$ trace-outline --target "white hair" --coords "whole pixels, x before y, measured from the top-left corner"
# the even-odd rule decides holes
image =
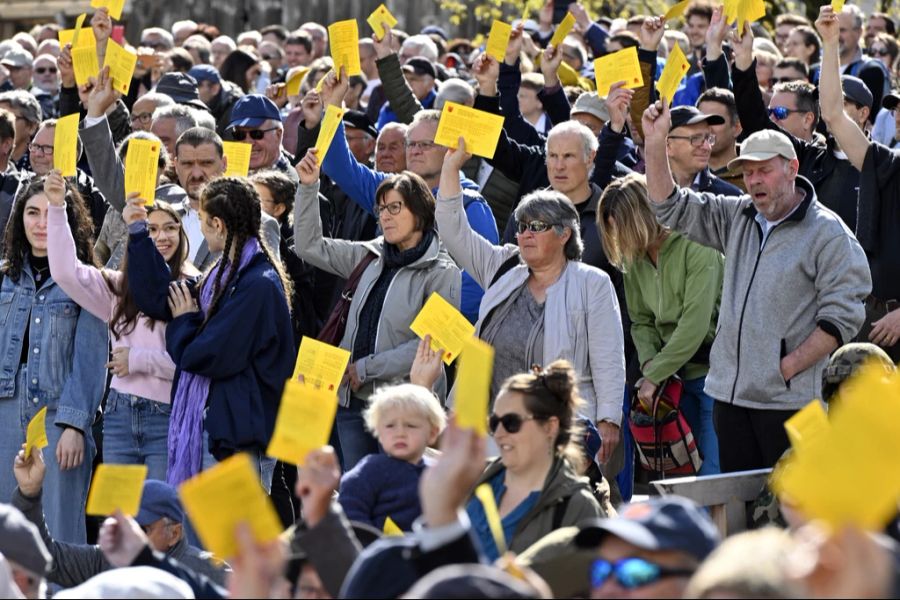
[[[549,145],[552,138],[560,135],[571,134],[575,134],[581,137],[584,150],[584,159],[587,160],[591,153],[598,149],[599,143],[597,136],[586,126],[577,121],[571,120],[564,121],[554,126],[548,133],[545,147],[547,152],[549,152]]]
[[[142,41],[148,35],[157,35],[164,39],[169,49],[174,48],[174,38],[170,32],[160,27],[152,27],[142,30],[140,38]]]
[[[211,45],[218,44],[222,44],[226,46],[232,51],[237,48],[235,41],[229,36],[225,35],[221,35],[212,40]]]
[[[446,416],[436,396],[422,386],[409,383],[379,388],[370,396],[368,408],[364,412],[364,417],[367,429],[377,436],[377,429],[386,411],[396,408],[425,417],[431,426],[441,432],[446,425]]]
[[[401,46],[401,53],[408,48],[414,49],[417,55],[423,56],[433,63],[437,62],[438,58],[438,50],[436,45],[432,39],[428,36],[423,34],[417,34],[406,39]]]
[[[448,101],[469,106],[473,105],[475,97],[475,92],[471,85],[461,79],[453,78],[441,83],[435,100],[434,107],[437,110],[442,110],[444,103]]]

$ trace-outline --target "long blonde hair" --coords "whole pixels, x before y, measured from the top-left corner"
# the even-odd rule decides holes
[[[603,249],[610,263],[623,272],[645,256],[648,249],[666,230],[657,220],[651,208],[645,176],[637,174],[630,174],[623,178],[612,181],[605,189],[600,199],[597,215],[597,225],[601,235]]]

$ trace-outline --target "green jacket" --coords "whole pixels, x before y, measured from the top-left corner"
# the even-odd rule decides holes
[[[705,376],[709,368],[709,355],[690,361],[704,344],[710,345],[715,337],[724,270],[724,257],[716,250],[690,241],[678,233],[672,232],[660,247],[657,267],[646,257],[628,267],[623,277],[628,311],[632,321],[631,332],[641,365],[652,359],[643,376],[657,384],[684,368],[679,375],[688,380]]]

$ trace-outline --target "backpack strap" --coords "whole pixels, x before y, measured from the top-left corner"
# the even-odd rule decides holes
[[[571,500],[571,496],[565,496],[554,508],[554,512],[552,522],[552,530],[558,530],[561,526]]]

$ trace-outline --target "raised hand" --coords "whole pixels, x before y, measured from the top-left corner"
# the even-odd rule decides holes
[[[14,459],[14,475],[20,491],[23,495],[29,498],[35,498],[40,494],[45,475],[46,468],[41,449],[36,447],[32,447],[31,456],[25,457],[25,443]]]
[[[117,510],[113,515],[107,518],[101,527],[98,538],[98,544],[104,556],[114,567],[121,568],[131,566],[137,557],[149,543],[148,537],[133,518],[125,516],[122,512]]]
[[[324,112],[324,108],[320,94],[315,90],[310,90],[303,98],[300,105],[303,118],[304,127],[308,130],[314,129],[322,120]]]
[[[524,34],[524,23],[520,23],[512,29],[509,40],[504,59],[504,61],[507,65],[514,66],[519,59],[524,40],[525,37],[529,37]]]
[[[44,182],[44,193],[47,197],[50,204],[54,206],[65,206],[65,200],[66,186],[65,181],[59,169],[52,169],[47,175]]]
[[[321,89],[321,96],[323,101],[326,105],[330,104],[339,108],[343,106],[343,100],[349,88],[349,80],[344,67],[341,67],[340,80],[334,70],[329,71],[325,76]]]
[[[558,72],[560,66],[563,58],[562,50],[549,44],[541,56],[541,63],[540,68],[545,80],[545,86],[549,88],[555,87],[559,83]]]
[[[304,158],[297,164],[295,168],[302,184],[308,185],[313,184],[318,182],[320,175],[320,168],[318,163],[317,148],[310,148]]]
[[[393,37],[392,30],[385,24],[384,28],[385,32],[384,37],[380,39],[374,34],[371,36],[375,46],[376,58],[381,59],[395,53],[393,47]]]
[[[613,131],[617,133],[622,133],[628,117],[630,107],[634,94],[634,90],[625,88],[625,82],[617,82],[612,84],[606,100],[606,104],[610,117],[610,126]]]
[[[479,85],[479,94],[486,96],[497,96],[497,81],[499,77],[499,64],[496,59],[483,52],[474,62],[472,68],[472,73]]]
[[[88,117],[100,117],[106,114],[115,103],[119,97],[119,93],[112,88],[112,79],[109,72],[109,67],[104,67],[100,71],[98,76],[88,94],[86,106]]]
[[[821,37],[825,45],[839,44],[840,28],[838,17],[831,5],[827,4],[820,7],[820,12],[815,24],[816,29]]]
[[[743,32],[739,32],[736,28],[732,33],[732,38],[734,42],[734,63],[736,68],[742,71],[748,70],[752,64],[753,60],[753,34],[749,22],[745,23]]]
[[[91,21],[91,25],[97,44],[97,48],[105,48],[107,40],[111,37],[112,27],[112,21],[110,17],[108,8],[103,7],[97,9],[93,15]]]
[[[270,99],[278,108],[282,108],[288,103],[287,89],[286,84],[282,83],[272,84],[267,86],[265,92],[266,97]]]
[[[419,490],[423,517],[428,527],[439,527],[453,523],[457,517],[457,511],[463,507],[471,490],[484,470],[486,462],[486,439],[471,429],[461,430],[458,426],[452,417],[442,436],[441,455],[434,466],[427,468],[420,479]]]
[[[579,2],[569,4],[568,11],[575,17],[577,29],[580,33],[584,34],[592,24],[592,20],[585,7]]]
[[[641,49],[649,51],[656,52],[665,33],[665,19],[662,17],[647,17],[642,25],[639,33],[640,45]]]
[[[126,205],[122,213],[122,217],[127,225],[140,221],[147,221],[148,214],[145,205],[144,199],[141,199],[138,192],[131,192],[126,199]]]
[[[431,349],[431,335],[426,335],[419,343],[414,361],[411,367],[410,374],[410,382],[421,386],[431,390],[442,373],[442,362],[443,350],[435,351]],[[448,150],[447,154],[448,158],[454,151]]]
[[[706,56],[708,61],[712,61],[717,59],[721,56],[723,47],[724,41],[729,31],[729,27],[724,16],[723,6],[716,6],[706,33]]]
[[[642,118],[642,126],[645,145],[658,144],[665,144],[671,126],[671,122],[668,104],[665,98],[650,105],[644,112]]]
[[[334,449],[330,445],[308,453],[305,463],[298,470],[298,476],[295,488],[295,494],[301,501],[304,520],[309,527],[314,527],[327,513],[332,500],[333,493],[339,488],[341,475],[340,466]]]
[[[62,87],[70,88],[76,86],[76,82],[74,73],[74,69],[71,56],[71,44],[66,44],[61,50],[57,60],[57,64],[60,76]]]

